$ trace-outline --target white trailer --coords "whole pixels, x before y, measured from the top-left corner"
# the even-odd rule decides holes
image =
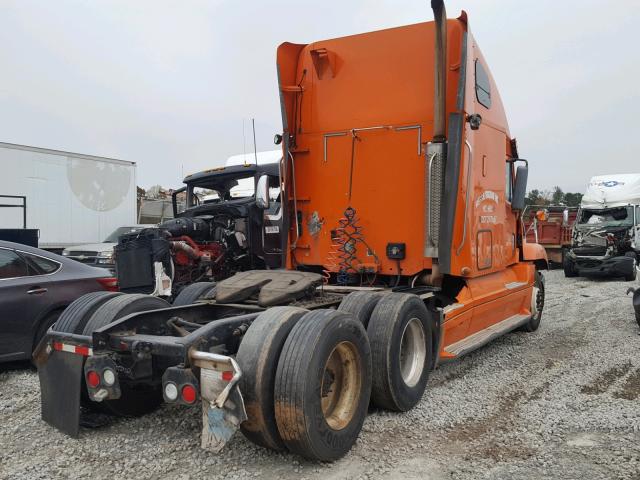
[[[102,242],[116,227],[136,224],[136,166],[134,162],[0,142],[0,163],[2,170],[0,177],[0,195],[26,197],[26,227],[39,229],[39,247],[52,250],[62,249],[66,246]],[[0,208],[0,228],[23,228],[23,212],[21,208]],[[2,204],[21,204],[23,199],[2,198]]]

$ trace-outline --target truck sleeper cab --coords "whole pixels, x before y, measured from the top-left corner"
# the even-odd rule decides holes
[[[282,216],[282,261],[288,270],[244,271],[217,283],[214,293],[190,306],[170,307],[161,299],[138,295],[78,300],[67,319],[50,332],[37,351],[44,420],[76,436],[83,376],[90,399],[123,414],[143,413],[161,400],[189,405],[203,402],[202,446],[217,452],[238,427],[253,443],[276,450],[286,450],[314,460],[332,461],[347,453],[359,435],[369,403],[393,411],[408,411],[421,400],[431,370],[444,361],[453,360],[514,329],[534,332],[540,323],[544,301],[544,279],[539,270],[546,267],[544,248],[524,242],[522,222],[528,163],[518,157],[494,81],[469,29],[466,13],[447,21],[443,1],[432,1],[436,21],[302,45],[284,43],[278,50],[277,61],[283,125],[281,174]],[[256,198],[267,198],[267,186],[257,186]]]

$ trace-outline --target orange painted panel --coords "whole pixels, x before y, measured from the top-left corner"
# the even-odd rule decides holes
[[[377,265],[379,273],[411,275],[431,266],[431,260],[424,257],[425,225],[425,165],[424,144],[430,139],[433,121],[433,64],[434,24],[430,22],[312,43],[300,49],[293,76],[292,45],[278,54],[278,63],[288,129],[292,135],[292,153],[295,163],[297,209],[302,228],[299,240],[294,228],[289,232],[293,246],[290,266],[319,266],[335,272],[333,238],[347,206],[355,208],[363,237],[368,247],[358,243],[356,264]],[[459,20],[448,20],[449,89],[447,95],[448,110],[454,109],[464,26]],[[396,242],[406,244],[406,259],[399,262],[385,258],[386,244]],[[320,229],[314,228],[312,218],[320,219]],[[289,188],[289,199],[293,199],[293,190]]]

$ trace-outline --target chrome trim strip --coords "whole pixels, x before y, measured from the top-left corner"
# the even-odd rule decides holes
[[[422,145],[421,141],[422,135],[422,126],[420,125],[409,125],[411,126],[396,127],[395,130],[398,131],[403,131],[417,129],[418,131],[417,153],[420,156],[422,152]]]
[[[465,200],[465,204],[463,222],[463,232],[462,239],[460,244],[456,250],[456,254],[459,255],[466,240],[467,228],[467,218],[469,199],[470,192],[471,174],[472,169],[473,153],[472,148],[468,140],[465,140],[465,144],[469,150],[469,159],[467,167],[467,180]]]

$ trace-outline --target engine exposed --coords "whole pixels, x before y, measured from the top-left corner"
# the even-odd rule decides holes
[[[116,248],[116,266],[120,290],[129,292],[152,293],[158,295],[170,296],[189,284],[201,281],[216,281],[226,278],[236,272],[250,268],[252,260],[248,250],[246,218],[234,218],[226,214],[182,217],[169,220],[155,227],[122,236]]]
[[[282,261],[282,244],[279,224],[281,217],[276,214],[281,206],[277,196],[280,185],[279,162],[260,165],[244,163],[200,172],[187,176],[184,180],[185,186],[175,191],[172,197],[175,218],[164,222],[157,226],[121,236],[115,248],[115,263],[120,291],[132,293],[143,293],[171,298],[175,298],[185,286],[197,282],[217,282],[238,272],[251,269],[280,268]],[[275,197],[258,205],[255,190],[261,182],[262,198],[268,197],[273,189]],[[178,195],[183,197],[183,204],[179,205]]]
[[[173,281],[176,286],[206,280],[217,280],[225,278],[238,271],[246,269],[250,262],[247,246],[246,219],[242,218],[233,218],[227,215],[222,215],[176,218],[160,224],[158,228],[166,232],[173,261]]]

